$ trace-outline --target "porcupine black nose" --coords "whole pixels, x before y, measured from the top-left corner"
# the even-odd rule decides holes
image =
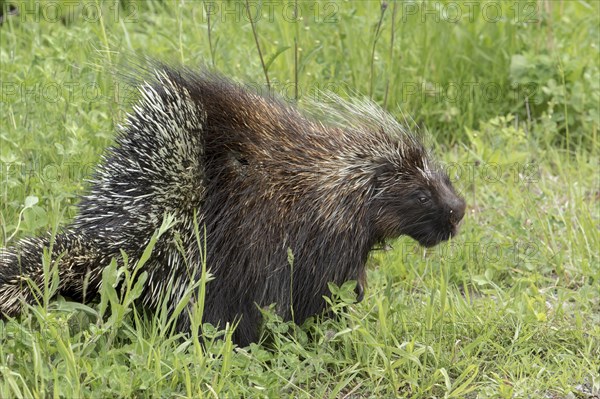
[[[457,227],[459,223],[463,218],[465,213],[466,205],[465,201],[461,197],[455,196],[449,204],[450,222],[453,227]]]

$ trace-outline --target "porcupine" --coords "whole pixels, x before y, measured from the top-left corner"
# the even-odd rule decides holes
[[[201,278],[201,250],[206,252],[206,265],[214,278],[206,286],[203,320],[222,327],[228,322],[238,321],[232,340],[243,346],[259,338],[261,319],[260,307],[275,303],[280,316],[298,323],[325,310],[329,284],[357,280],[361,291],[369,252],[377,244],[406,234],[428,248],[455,235],[465,211],[465,202],[456,192],[448,177],[419,140],[391,116],[369,101],[333,99],[335,104],[322,104],[320,112],[329,122],[323,122],[271,96],[262,96],[212,72],[162,66],[156,68],[151,79],[140,86],[141,98],[119,130],[115,145],[109,148],[91,180],[91,189],[78,204],[79,213],[71,224],[55,236],[52,251],[60,279],[58,293],[80,300],[93,297],[100,289],[102,270],[124,250],[132,268],[167,213],[174,216],[177,223],[158,242],[143,268],[148,274],[140,301],[147,309],[157,309],[165,294],[171,312],[181,299],[182,288]],[[25,280],[43,283],[42,254],[51,241],[49,236],[23,239],[0,253],[0,313],[11,316],[19,313],[24,302],[31,303],[36,299]],[[178,317],[178,329],[190,329],[190,313],[184,310]],[[196,224],[205,232],[204,248],[198,248]],[[288,259],[288,250],[295,256],[292,266]]]

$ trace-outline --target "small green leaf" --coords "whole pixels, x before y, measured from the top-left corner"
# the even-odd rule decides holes
[[[30,208],[37,204],[39,201],[38,197],[36,196],[29,196],[25,198],[25,204],[24,202],[25,208]]]

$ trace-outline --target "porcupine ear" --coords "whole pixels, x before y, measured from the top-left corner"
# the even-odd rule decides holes
[[[393,165],[388,161],[382,158],[379,158],[373,161],[374,169],[374,179],[380,179],[386,177],[391,177],[395,174],[395,169]]]

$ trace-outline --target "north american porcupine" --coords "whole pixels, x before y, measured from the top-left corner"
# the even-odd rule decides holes
[[[79,213],[72,224],[54,238],[53,259],[58,259],[59,293],[76,298],[93,297],[101,283],[101,271],[124,250],[132,268],[168,212],[178,220],[172,233],[160,238],[144,268],[149,273],[141,300],[143,305],[156,310],[168,283],[174,285],[167,300],[171,311],[181,299],[181,288],[200,278],[202,257],[193,224],[205,227],[206,263],[214,278],[207,285],[203,320],[216,325],[240,320],[232,339],[242,346],[257,339],[261,320],[259,308],[277,302],[277,310],[284,319],[300,322],[324,309],[329,284],[363,279],[368,255],[373,245],[405,234],[430,247],[454,235],[465,210],[465,201],[458,196],[446,174],[432,160],[422,144],[389,115],[369,102],[338,102],[321,110],[330,121],[328,125],[306,116],[281,101],[260,96],[210,72],[160,66],[154,71],[152,82],[141,85],[141,97],[93,177],[90,193],[81,199]],[[13,316],[20,311],[23,301],[31,303],[35,298],[25,282],[27,278],[42,285],[42,249],[50,244],[50,237],[24,239],[0,254],[0,313]],[[189,314],[182,311],[177,326],[189,329]],[[288,249],[294,254],[293,269],[288,262]],[[180,238],[179,245],[174,241],[174,233]]]

